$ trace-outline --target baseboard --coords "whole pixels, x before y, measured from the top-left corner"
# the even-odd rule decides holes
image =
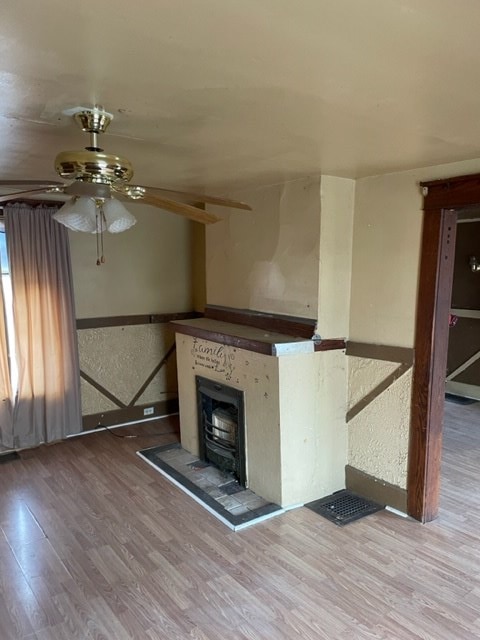
[[[345,466],[345,480],[347,489],[363,497],[388,506],[392,507],[400,512],[407,513],[407,493],[406,489],[393,485],[368,474],[349,465]]]
[[[142,420],[149,418],[161,417],[167,415],[178,412],[179,404],[176,398],[143,405],[138,405],[94,414],[84,415],[82,419],[84,431],[95,429],[98,425],[109,426]],[[153,408],[153,413],[145,415],[144,408]]]
[[[452,381],[447,381],[446,386],[446,392],[463,397],[480,400],[480,386]]]

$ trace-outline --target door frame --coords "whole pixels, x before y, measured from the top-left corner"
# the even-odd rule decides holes
[[[415,360],[412,384],[412,404],[407,482],[407,509],[409,515],[422,522],[432,521],[438,515],[439,503],[445,383],[448,347],[449,318],[454,265],[457,209],[480,204],[480,174],[476,174],[422,183],[424,212],[417,304],[415,342]]]

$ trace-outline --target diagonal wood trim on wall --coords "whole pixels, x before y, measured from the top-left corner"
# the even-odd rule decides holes
[[[167,362],[169,358],[175,350],[175,342],[167,352],[160,362],[149,375],[128,405],[124,403],[120,400],[107,389],[86,373],[80,369],[80,376],[87,382],[118,407],[124,409],[134,406],[136,401],[138,400],[147,388],[155,376]]]
[[[103,395],[120,408],[125,408],[128,406],[125,404],[99,383],[82,370],[80,370],[80,377],[82,378],[101,393]]]
[[[346,355],[368,359],[400,363],[398,367],[362,399],[357,402],[346,414],[346,422],[350,421],[368,406],[382,393],[388,388],[400,377],[412,367],[414,360],[414,349],[405,347],[366,343],[351,341],[347,341],[346,348]]]
[[[148,377],[134,396],[128,405],[130,407],[134,406],[137,401],[141,396],[147,388],[157,374],[167,362],[169,358],[175,350],[176,346],[174,342],[158,365],[155,367]]]
[[[346,414],[346,421],[349,422],[369,405],[382,393],[389,387],[399,378],[411,368],[411,364],[406,363],[402,363],[386,378],[371,391],[353,406]]]

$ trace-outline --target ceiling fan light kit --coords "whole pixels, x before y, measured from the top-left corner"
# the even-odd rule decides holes
[[[136,218],[126,209],[122,203],[113,198],[107,200],[97,199],[82,196],[80,197],[74,197],[56,212],[52,217],[58,222],[74,231],[79,231],[89,233],[101,233],[106,230],[111,233],[119,233],[127,230],[133,226],[136,222]]]

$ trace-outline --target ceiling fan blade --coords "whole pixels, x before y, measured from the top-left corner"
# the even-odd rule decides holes
[[[0,202],[4,202],[21,197],[26,196],[30,196],[40,194],[45,194],[50,193],[51,189],[57,189],[57,187],[49,188],[42,188],[25,190],[11,193],[7,194],[0,195]],[[59,189],[58,193],[62,192]]]
[[[141,187],[149,191],[158,191],[186,197],[199,202],[212,204],[227,207],[251,211],[252,209],[249,205],[243,202],[220,197],[181,191],[161,188],[159,187]]]
[[[154,206],[164,210],[178,214],[200,223],[207,224],[218,222],[220,218],[206,211],[184,203],[162,198],[158,196],[146,193],[144,188],[136,190],[134,196],[130,195],[125,188],[117,188],[112,184],[113,191],[122,195],[132,202],[137,202]]]
[[[29,187],[34,186],[49,188],[48,187],[64,186],[64,182],[53,181],[43,180],[45,181],[37,180],[0,180],[0,188],[16,187],[21,186]]]
[[[146,194],[139,200],[145,204],[149,204],[165,210],[171,212],[184,216],[194,221],[206,224],[211,224],[221,220],[219,217],[206,211],[190,205],[163,198],[154,195]]]

